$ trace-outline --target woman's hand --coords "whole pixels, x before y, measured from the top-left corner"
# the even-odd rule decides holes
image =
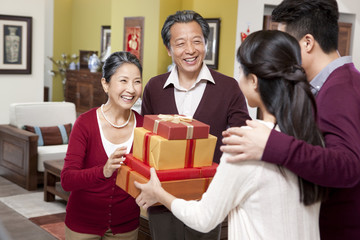
[[[120,168],[122,163],[125,159],[124,156],[126,153],[126,145],[115,150],[111,156],[109,158],[103,168],[103,173],[106,178],[107,178],[111,177],[114,172],[115,171],[119,168]]]
[[[149,182],[145,184],[141,184],[141,183],[135,181],[134,183],[137,188],[141,190],[141,192],[137,198],[136,197],[136,202],[139,206],[144,208],[145,209],[146,209],[159,201],[158,196],[159,198],[159,193],[162,189],[161,184],[157,176],[156,172],[154,168],[151,168],[150,171],[151,176]]]

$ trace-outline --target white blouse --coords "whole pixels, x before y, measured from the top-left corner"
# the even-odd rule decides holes
[[[202,232],[208,232],[224,220],[228,214],[228,240],[258,239],[295,240],[315,240],[320,239],[319,232],[319,220],[320,202],[310,206],[306,206],[299,202],[300,196],[297,176],[288,170],[284,168],[285,176],[279,171],[278,165],[268,163],[261,161],[246,161],[238,163],[229,163],[225,160],[228,155],[224,153],[221,159],[215,175],[207,191],[203,195],[201,201],[187,201],[180,199],[175,199],[170,207],[173,214],[188,226]],[[273,123],[264,123],[271,127]]]
[[[108,157],[118,148],[124,146],[128,147],[127,148],[126,153],[130,153],[131,148],[133,143],[134,135],[134,131],[132,131],[132,133],[129,139],[123,143],[119,144],[115,144],[108,141],[104,135],[101,125],[99,117],[98,111],[96,111],[97,115],[97,119],[101,137],[103,147]],[[136,126],[136,118],[134,113],[133,112],[134,122],[134,129]]]

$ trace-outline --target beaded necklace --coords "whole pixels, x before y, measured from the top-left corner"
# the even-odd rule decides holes
[[[109,124],[115,128],[121,128],[126,126],[129,122],[131,118],[132,113],[131,109],[130,112],[129,116],[127,120],[124,124],[120,125],[117,125],[111,122],[106,116],[103,110],[104,103],[103,105],[102,103],[100,110],[101,108],[101,112],[104,118]]]

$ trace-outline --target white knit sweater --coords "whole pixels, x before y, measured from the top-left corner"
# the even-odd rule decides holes
[[[285,176],[280,173],[278,166],[260,161],[247,161],[239,163],[227,163],[224,159],[227,154],[223,154],[215,175],[206,193],[204,193],[200,201],[185,201],[181,199],[174,200],[171,206],[171,210],[177,218],[193,229],[203,232],[208,232],[224,220],[228,214],[228,236],[229,240],[255,239],[277,240],[315,240],[320,239],[319,232],[319,218],[320,202],[307,207],[300,203],[298,181],[297,176],[285,169]]]

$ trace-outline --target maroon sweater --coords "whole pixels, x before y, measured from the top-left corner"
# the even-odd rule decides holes
[[[318,108],[319,126],[324,134],[326,148],[310,145],[279,132],[272,130],[263,155],[262,160],[284,166],[303,178],[323,186],[333,187],[328,200],[322,203],[320,215],[320,225],[321,239],[330,240],[346,239],[347,240],[360,239],[360,74],[351,62],[338,68],[331,73],[316,97]]]
[[[222,131],[226,130],[228,127],[232,127],[245,125],[245,121],[250,118],[248,114],[246,102],[236,80],[210,69],[211,74],[215,82],[215,84],[208,82],[207,83],[203,96],[193,117],[195,119],[210,125],[210,133],[218,138],[213,161],[218,163],[222,154],[219,148],[222,143]],[[150,79],[144,89],[142,105],[142,114],[178,114],[174,93],[174,86],[171,84],[164,88],[163,87],[170,73],[166,73]]]
[[[70,137],[64,167],[61,173],[61,183],[64,190],[71,192],[67,206],[65,223],[67,227],[76,232],[82,233],[102,235],[110,228],[114,234],[128,232],[136,229],[139,225],[139,208],[133,198],[115,184],[117,171],[109,178],[105,178],[103,174],[103,167],[107,161],[108,157],[103,147],[96,114],[96,107],[78,117],[74,125]],[[143,125],[143,117],[133,111],[136,117],[136,126],[139,127]]]

